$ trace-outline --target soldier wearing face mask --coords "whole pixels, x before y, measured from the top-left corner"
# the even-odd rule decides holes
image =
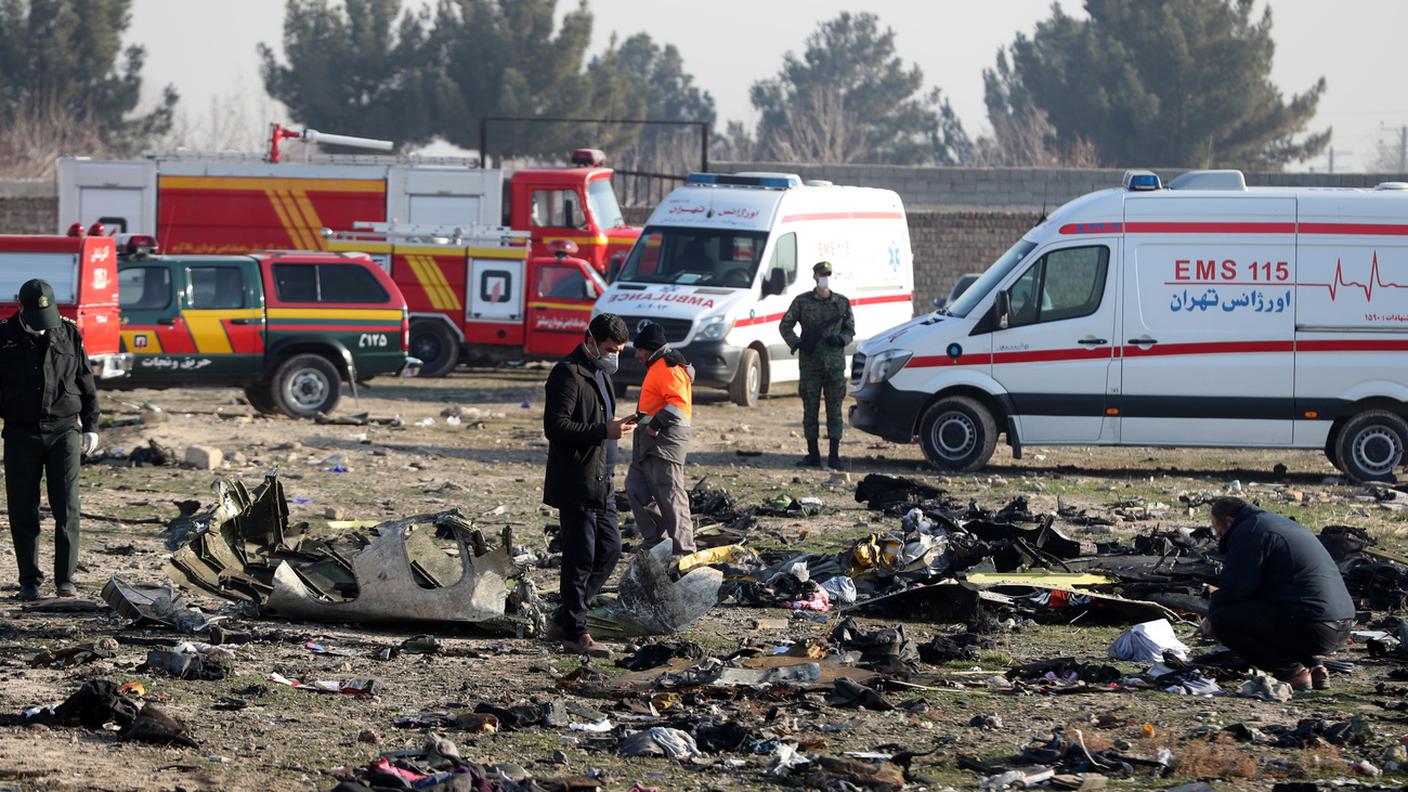
[[[821,398],[825,396],[829,446],[828,467],[840,469],[839,447],[843,429],[842,406],[846,385],[845,361],[846,349],[855,336],[855,322],[849,298],[830,290],[832,264],[823,260],[813,266],[816,288],[796,297],[781,321],[780,331],[790,350],[798,354],[800,374],[799,391],[803,404],[803,428],[809,452],[797,465],[805,467],[820,467],[819,438],[819,410]],[[800,338],[794,330],[800,324]]]
[[[545,637],[551,641],[560,641],[566,651],[597,657],[607,657],[611,652],[586,632],[586,604],[599,592],[619,561],[621,544],[614,499],[614,470],[618,441],[636,421],[634,413],[617,420],[612,377],[618,367],[620,350],[630,338],[624,320],[613,314],[600,314],[592,319],[583,342],[554,366],[547,381],[543,431],[550,442],[542,502],[559,510],[560,534],[563,555],[560,574],[561,605]]]
[[[48,501],[55,523],[54,585],[58,597],[74,597],[77,593],[73,576],[78,564],[80,525],[79,474],[81,457],[97,449],[98,408],[94,381],[82,338],[75,323],[59,314],[53,289],[46,281],[35,279],[22,284],[18,293],[19,311],[0,322],[0,415],[4,420],[3,434],[5,485],[11,533],[16,552],[21,600],[38,600],[42,576],[38,563],[38,540],[40,533],[40,479],[47,479]]]

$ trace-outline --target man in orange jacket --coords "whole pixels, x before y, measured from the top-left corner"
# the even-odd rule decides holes
[[[638,330],[634,343],[636,358],[646,369],[637,410],[640,420],[634,433],[632,460],[625,482],[626,490],[637,525],[648,544],[652,545],[666,538],[672,540],[673,554],[680,555],[695,552],[691,511],[683,474],[692,415],[692,388],[694,370],[681,353],[669,347],[662,326],[646,322]]]

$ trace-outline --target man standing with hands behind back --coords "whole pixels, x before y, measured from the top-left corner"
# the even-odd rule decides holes
[[[618,441],[636,420],[634,414],[616,420],[612,376],[619,366],[619,352],[630,336],[623,320],[614,314],[599,314],[591,320],[583,342],[553,367],[545,387],[544,433],[550,442],[542,502],[559,509],[563,555],[560,576],[561,604],[545,637],[560,642],[566,651],[597,657],[609,656],[609,649],[594,640],[586,630],[586,606],[608,580],[620,556],[621,545],[614,504],[614,469]]]
[[[849,298],[830,290],[832,264],[823,260],[813,266],[816,289],[796,297],[781,321],[781,335],[791,351],[799,354],[800,379],[799,391],[803,404],[803,428],[809,452],[797,465],[803,467],[820,467],[818,414],[821,397],[825,393],[829,446],[828,467],[840,469],[839,446],[843,429],[842,406],[846,388],[845,356],[847,347],[855,336],[855,322]],[[793,329],[800,323],[802,331],[800,338]]]
[[[60,316],[50,283],[36,279],[25,282],[18,292],[19,311],[0,322],[0,415],[3,419],[4,470],[11,535],[15,547],[20,583],[19,600],[38,600],[42,575],[38,563],[38,540],[40,533],[40,481],[47,478],[48,501],[55,521],[54,581],[58,597],[75,597],[77,592],[73,577],[78,561],[80,529],[79,458],[97,449],[98,407],[94,382],[86,350],[76,324]]]

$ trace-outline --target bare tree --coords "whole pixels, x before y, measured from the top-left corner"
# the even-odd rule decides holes
[[[1380,137],[1375,143],[1374,149],[1366,158],[1364,165],[1365,171],[1369,173],[1408,173],[1404,166],[1404,145],[1400,128],[1387,128],[1383,131],[1396,133],[1389,137]]]
[[[975,165],[992,167],[1059,167],[1082,168],[1096,167],[1100,165],[1095,147],[1088,141],[1081,139],[1069,146],[1062,146],[1058,141],[1056,131],[1043,110],[1032,108],[1025,108],[1019,112],[989,114],[993,129],[992,135],[980,138],[976,145]]]
[[[817,86],[797,91],[794,101],[778,106],[775,110],[781,123],[775,124],[767,139],[757,141],[768,159],[783,162],[806,162],[849,163],[868,159],[872,149],[870,127],[861,123],[855,111],[848,106],[847,98],[841,90],[833,87]]]
[[[203,151],[227,151],[256,152],[262,150],[267,141],[269,124],[273,122],[286,123],[288,109],[263,91],[251,92],[246,90],[242,80],[231,94],[212,97],[204,114],[196,118],[183,109],[177,113],[170,131],[154,142],[155,147],[169,149],[184,148]]]
[[[57,99],[35,99],[21,101],[17,112],[0,125],[0,179],[50,180],[55,177],[57,158],[65,154],[79,154],[98,157],[107,156],[109,151],[95,124],[83,120],[87,115],[82,109],[68,106]]]

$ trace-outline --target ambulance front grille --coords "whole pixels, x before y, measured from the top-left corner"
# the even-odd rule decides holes
[[[858,387],[864,375],[866,360],[866,355],[857,351],[852,357],[851,374],[851,383]]]
[[[671,344],[682,344],[688,336],[692,326],[692,320],[686,319],[675,319],[639,316],[623,316],[622,317],[632,337],[634,337],[642,323],[647,321],[661,325],[665,332],[667,342]]]

